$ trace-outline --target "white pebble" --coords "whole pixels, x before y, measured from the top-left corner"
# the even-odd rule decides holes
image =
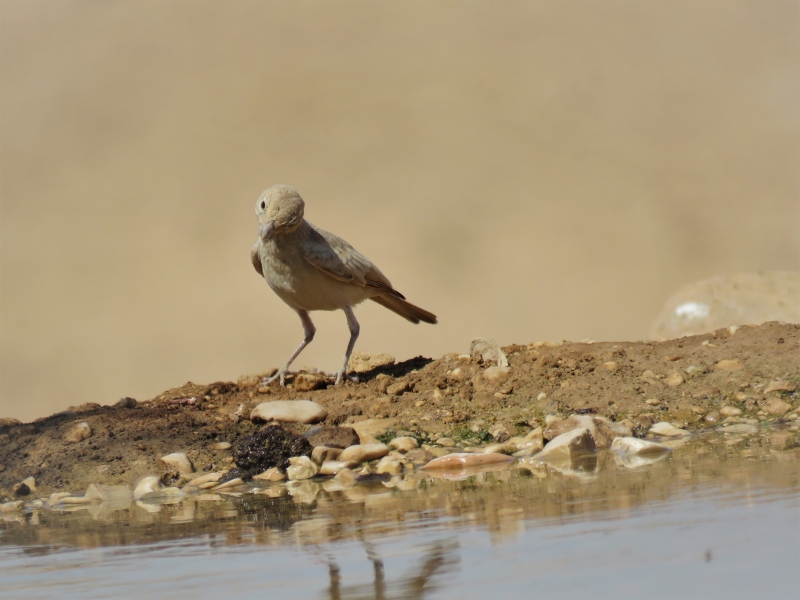
[[[661,421],[655,424],[649,429],[649,432],[658,435],[668,437],[677,437],[691,435],[687,430],[681,429],[675,427],[669,423]]]
[[[306,456],[300,456],[298,457],[293,457],[289,459],[290,465],[286,470],[287,476],[290,481],[295,481],[309,479],[317,475],[319,469],[316,463]]]
[[[390,450],[388,446],[383,444],[363,444],[347,447],[339,456],[339,461],[353,461],[358,464],[380,458],[388,454]]]
[[[183,474],[194,473],[194,468],[191,461],[185,453],[171,453],[173,454],[166,455],[160,458],[158,462],[163,468],[170,469],[175,469],[178,473]]]
[[[314,423],[324,420],[327,416],[327,410],[322,406],[315,402],[307,400],[278,400],[280,401],[263,402],[256,406],[250,414],[250,420],[274,421],[304,423]]]
[[[163,487],[158,477],[154,476],[146,476],[140,480],[135,487],[133,493],[133,499],[138,500],[148,494],[158,492],[163,489]]]

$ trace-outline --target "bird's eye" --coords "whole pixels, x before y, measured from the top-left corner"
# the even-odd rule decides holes
[[[260,206],[262,210],[265,209],[265,205],[266,207],[265,201],[262,201],[260,205]]]

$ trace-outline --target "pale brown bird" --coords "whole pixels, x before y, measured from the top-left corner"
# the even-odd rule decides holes
[[[406,301],[377,267],[345,241],[335,235],[316,227],[304,219],[304,202],[296,190],[286,185],[274,185],[261,194],[255,208],[259,222],[258,239],[251,249],[251,260],[255,269],[281,299],[298,313],[304,329],[304,339],[281,369],[264,383],[270,383],[278,377],[282,386],[290,365],[313,339],[316,331],[308,313],[315,310],[343,310],[346,316],[350,335],[342,367],[336,374],[336,386],[342,381],[360,329],[352,308],[368,298],[416,324],[422,321],[433,324],[437,323],[437,316]]]

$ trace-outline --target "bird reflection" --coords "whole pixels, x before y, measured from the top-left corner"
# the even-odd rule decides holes
[[[457,543],[453,541],[436,542],[427,546],[418,565],[395,581],[386,582],[383,562],[372,543],[364,541],[367,557],[372,562],[374,571],[374,580],[372,584],[361,584],[342,587],[340,569],[334,558],[330,555],[326,560],[329,570],[330,584],[327,597],[331,600],[365,600],[369,599],[380,600],[400,599],[407,600],[420,600],[440,588],[439,576],[453,570],[460,559],[456,553]]]

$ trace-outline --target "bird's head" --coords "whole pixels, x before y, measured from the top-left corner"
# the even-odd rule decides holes
[[[287,185],[277,184],[264,191],[260,196],[256,204],[255,211],[260,223],[258,231],[260,237],[265,240],[272,236],[288,233],[297,229],[303,221],[304,209],[304,201],[295,189]]]

